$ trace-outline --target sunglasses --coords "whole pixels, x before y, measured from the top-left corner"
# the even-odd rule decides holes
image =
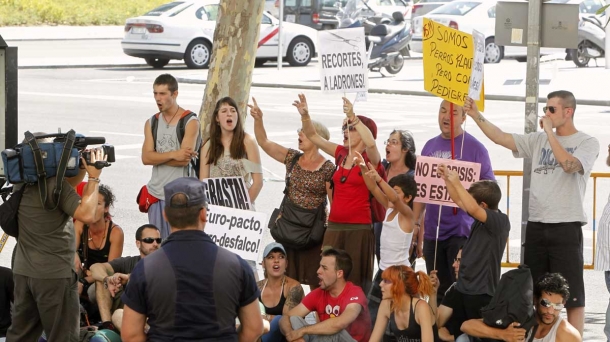
[[[546,106],[541,109],[543,109],[543,113],[546,113],[547,111],[547,110],[552,114],[559,110],[559,107],[553,106]],[[570,107],[563,107],[566,108],[572,108]]]
[[[342,131],[344,131],[348,129],[348,125],[346,124],[344,124],[341,128]],[[356,131],[356,130],[355,126],[349,126],[349,131]]]
[[[546,308],[551,308],[551,307],[556,311],[560,311],[564,308],[564,304],[556,304],[551,302],[547,299],[541,299],[540,301],[540,305]]]
[[[455,257],[454,262],[460,263],[461,262],[461,258],[456,258]]]
[[[161,244],[163,240],[161,239],[163,238],[155,238],[147,237],[149,238],[144,238],[139,241],[146,243],[147,244],[152,244],[154,242],[158,242],[156,243]]]

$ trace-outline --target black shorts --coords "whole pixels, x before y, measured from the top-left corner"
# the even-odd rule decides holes
[[[531,270],[534,285],[539,278],[546,273],[559,273],[568,281],[570,297],[566,302],[566,307],[585,307],[585,294],[583,274],[583,237],[581,222],[553,223],[528,222],[526,228],[526,237],[524,245],[524,262]]]

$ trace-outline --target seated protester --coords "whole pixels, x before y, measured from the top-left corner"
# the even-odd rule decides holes
[[[14,288],[13,275],[12,270],[8,268],[4,267],[0,267],[0,337],[5,337],[7,331],[11,324],[11,308],[13,301]]]
[[[379,269],[374,279],[372,287],[367,295],[368,305],[372,323],[374,325],[381,299],[381,290],[380,285],[382,272],[389,267],[395,265],[410,266],[409,254],[414,228],[414,217],[412,209],[412,203],[417,191],[417,185],[413,177],[406,174],[398,174],[386,183],[371,164],[366,165],[361,155],[355,151],[357,156],[354,161],[365,175],[364,180],[371,194],[387,209],[381,232]]]
[[[153,252],[159,249],[161,243],[160,232],[158,228],[151,224],[145,224],[138,228],[135,235],[136,241],[136,245],[140,253],[138,256],[120,257],[106,263],[96,263],[91,266],[91,275],[95,282],[95,298],[101,318],[103,329],[110,329],[120,331],[122,322],[123,304],[120,298],[124,288],[128,281],[130,275],[138,261]]]
[[[304,296],[303,288],[299,282],[285,275],[287,265],[286,252],[283,246],[276,241],[267,245],[264,250],[262,264],[265,278],[257,283],[260,292],[259,301],[263,304],[265,312],[263,318],[265,326],[269,325],[269,331],[264,334],[261,338],[263,342],[279,341],[283,341],[283,336],[279,328],[279,322],[283,314],[287,314],[289,311],[300,303]]]
[[[333,340],[342,341],[353,341],[364,342],[369,340],[371,329],[370,317],[364,293],[361,288],[345,280],[349,277],[352,267],[352,260],[347,252],[330,248],[323,251],[318,271],[319,287],[308,294],[299,305],[289,311],[287,315],[283,315],[280,321],[280,328],[288,342],[304,340],[308,342]],[[312,311],[316,312],[320,320],[318,324],[308,325],[304,318]]]
[[[83,273],[79,281],[87,288],[95,282],[90,271],[91,265],[97,263],[103,263],[114,260],[122,255],[124,240],[124,234],[121,227],[113,223],[109,209],[113,204],[116,199],[110,188],[100,184],[99,189],[97,209],[100,219],[89,225],[75,219],[74,226],[77,255],[78,260],[83,264]],[[95,298],[95,288],[91,287],[87,292],[89,299]]]
[[[420,297],[431,296],[433,292],[433,285],[425,272],[420,271],[416,273],[409,266],[399,265],[387,268],[382,274],[381,288],[383,301],[380,306],[376,322],[370,341],[381,342],[389,321],[391,335],[398,341],[411,341],[434,342],[440,341],[435,321],[435,311]]]
[[[534,327],[527,332],[516,323],[511,324],[505,329],[501,329],[488,326],[480,319],[469,320],[463,323],[461,330],[466,334],[459,337],[456,341],[477,341],[477,338],[486,338],[504,341],[529,341],[533,334],[533,342],[573,342],[582,341],[579,331],[575,328],[566,320],[561,317],[560,313],[569,297],[569,286],[565,278],[558,273],[547,273],[538,279],[534,286],[534,303],[538,325]]]
[[[446,292],[443,297],[441,305],[438,307],[436,315],[436,323],[438,328],[440,341],[454,341],[456,336],[461,335],[460,327],[464,319],[459,317],[462,313],[461,307],[462,309],[461,297],[455,293],[457,292],[454,282]],[[429,303],[433,308],[437,306],[437,294],[440,284],[436,269],[430,272],[430,278],[432,282],[434,290],[429,299]],[[452,266],[457,280],[459,277],[459,269],[462,253],[462,248],[461,246]]]
[[[461,260],[459,268],[459,276],[456,282],[455,289],[456,301],[461,303],[462,314],[464,320],[481,318],[480,309],[489,304],[499,282],[501,271],[501,261],[510,229],[510,222],[507,216],[498,210],[498,204],[501,198],[501,190],[495,181],[489,180],[483,180],[473,183],[467,191],[461,183],[458,174],[446,166],[441,164],[438,169],[438,173],[445,181],[449,195],[456,204],[475,219],[471,227],[470,234],[465,243],[462,251],[464,256]]]

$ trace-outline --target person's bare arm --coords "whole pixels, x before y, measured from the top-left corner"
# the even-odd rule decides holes
[[[560,144],[553,131],[551,119],[547,116],[544,116],[540,121],[546,134],[554,156],[556,161],[562,168],[566,173],[583,173],[583,166],[579,159],[575,157],[571,154]]]
[[[578,330],[571,325],[567,320],[563,320],[558,328],[556,336],[556,342],[581,342],[582,338]]]
[[[239,342],[253,342],[257,340],[263,333],[263,325],[262,318],[260,313],[259,304],[258,300],[254,300],[249,304],[245,306],[239,308],[238,316],[240,323],[240,328],[238,334],[238,338]]]
[[[433,330],[433,326],[435,322],[432,310],[425,302],[423,303],[417,303],[415,310],[415,318],[421,329],[421,342],[434,342]]]
[[[390,300],[382,300],[380,304],[375,323],[369,342],[382,342],[386,329],[389,320],[390,312]]]
[[[178,153],[180,159],[171,160],[163,164],[165,165],[182,167],[190,164],[192,158],[196,157],[199,151],[195,151],[197,140],[198,134],[200,134],[200,130],[199,121],[196,119],[192,119],[186,124],[185,133],[181,145],[180,153]]]
[[[355,303],[349,303],[342,314],[334,319],[328,319],[313,325],[309,325],[293,331],[285,335],[288,341],[292,341],[301,338],[305,335],[332,335],[339,332],[344,329],[345,329],[353,322],[354,322],[362,310],[362,305]]]
[[[83,180],[86,174],[86,169],[81,167],[77,175],[72,177],[66,177],[66,179],[71,186],[76,189],[76,188]]]
[[[479,112],[475,102],[469,97],[467,97],[464,105],[463,109],[475,122],[481,129],[486,136],[495,143],[504,147],[505,147],[514,152],[517,152],[516,144],[513,137],[511,133],[506,133],[483,117],[483,115]]]
[[[446,327],[441,327],[443,328],[438,328],[438,331],[439,339],[446,342],[451,342],[455,341],[454,335],[452,335]]]
[[[311,312],[306,306],[301,303],[292,309],[286,314],[283,314],[281,320],[280,318],[279,326],[282,333],[285,336],[293,331],[290,321],[290,317],[296,316],[304,318],[306,316]]]
[[[432,270],[429,275],[431,282],[433,286],[433,292],[429,297],[429,298],[428,302],[433,311],[435,317],[435,321],[438,316],[438,312],[437,293],[440,286],[440,282],[437,275],[438,271],[436,270]]]
[[[329,205],[329,206],[332,205],[333,189],[331,187],[330,182],[326,182],[325,185],[328,199]]]
[[[334,154],[336,150],[338,145],[327,140],[318,135],[312,122],[309,114],[307,102],[306,98],[304,94],[299,94],[299,99],[294,101],[293,104],[297,109],[301,116],[302,126],[303,131],[309,140],[313,143],[320,149],[326,153],[334,158]]]
[[[512,323],[505,329],[494,328],[486,325],[482,319],[472,319],[464,322],[461,327],[461,331],[466,334],[475,337],[496,339],[509,342],[522,342],[525,337],[526,332],[525,329],[518,327],[519,323]]]
[[[107,277],[114,274],[114,270],[110,264],[108,263],[96,263],[91,266],[91,272],[92,278],[96,281],[102,281]]]
[[[367,126],[360,122],[360,119],[356,117],[353,108],[353,104],[345,97],[343,97],[343,106],[344,112],[349,120],[348,123],[349,125],[353,125],[356,129],[366,147],[367,156],[372,165],[377,166],[381,160],[379,152],[376,146],[375,138],[370,130]],[[355,124],[350,124],[354,122],[355,120]]]
[[[483,209],[463,186],[461,183],[457,174],[454,170],[450,170],[446,165],[440,164],[438,167],[438,173],[444,180],[451,199],[462,209],[470,215],[481,222],[485,223],[487,219],[487,212]]]
[[[390,207],[389,206],[389,199],[387,195],[382,190],[379,186],[383,179],[379,175],[374,167],[369,163],[367,166],[362,156],[359,152],[355,151],[356,156],[354,159],[354,167],[359,167],[363,175],[363,179],[367,187],[370,192],[376,199],[376,200],[386,208]],[[395,191],[391,191],[394,192],[394,196],[396,197]]]
[[[298,284],[289,289],[289,292],[283,307],[282,315],[288,315],[291,310],[301,303],[304,296],[304,292],[302,286]]]
[[[425,203],[417,202],[413,201],[413,206],[414,220],[417,232],[417,254],[418,258],[423,257],[424,230]]]
[[[91,151],[91,165],[86,164],[85,160],[81,158],[81,162],[84,163],[89,177],[88,180],[88,184],[84,187],[82,199],[79,205],[72,216],[76,220],[80,221],[86,224],[91,224],[100,219],[99,215],[97,213],[97,207],[99,188],[99,177],[102,171],[101,169],[97,169],[94,165],[97,160],[105,160],[104,152],[100,149]]]
[[[193,134],[197,133],[198,123],[193,120],[187,125],[184,138],[180,149],[163,153],[156,152],[154,146],[154,139],[150,125],[149,120],[147,120],[144,129],[144,135],[145,137],[142,148],[142,154],[141,158],[144,165],[158,165],[165,164],[175,166],[186,166],[194,155],[196,155],[196,151],[194,151],[195,140],[189,142]]]
[[[127,305],[124,305],[123,318],[122,323],[123,321],[121,332],[121,340],[124,342],[142,342],[146,341],[146,335],[144,331],[146,322],[146,316],[137,312],[132,309]]]
[[[268,139],[266,131],[264,126],[263,119],[263,113],[254,97],[252,97],[253,105],[248,104],[250,111],[251,116],[254,118],[254,131],[256,140],[259,146],[271,157],[280,163],[284,163],[284,161],[288,152],[288,148],[278,144]]]
[[[204,179],[209,178],[210,172],[210,165],[206,163],[208,163],[210,145],[210,141],[208,140],[203,146],[201,149],[200,160],[200,177],[199,175],[200,181]]]
[[[257,145],[254,139],[248,134],[246,134],[244,140],[246,151],[248,158],[252,163],[260,165],[261,163],[260,157],[260,153]],[[263,187],[263,177],[262,173],[252,173],[251,175],[253,180],[252,184],[248,190],[251,202],[255,202],[255,201]]]
[[[438,308],[437,313],[437,317],[436,321],[438,328],[445,327],[445,326],[451,317],[453,313],[453,309],[444,305],[441,304]]]
[[[124,235],[123,231],[119,225],[115,225],[111,232],[110,241],[110,250],[108,256],[108,261],[111,261],[117,258],[122,256],[123,247],[124,245]]]

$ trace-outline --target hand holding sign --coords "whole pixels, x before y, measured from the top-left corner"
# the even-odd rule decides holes
[[[342,97],[344,103],[343,104],[343,111],[346,115],[349,121],[353,121],[355,119],[355,115],[353,109],[353,105],[346,97]]]
[[[466,97],[464,104],[463,109],[468,115],[474,119],[476,119],[481,115],[477,107],[476,103],[472,98],[468,97]]]
[[[263,116],[263,112],[262,111],[259,107],[254,97],[252,97],[253,103],[253,105],[248,104],[247,106],[250,108],[250,113],[254,120],[261,120]]]
[[[302,118],[309,115],[307,102],[306,98],[304,94],[298,94],[299,100],[294,100],[293,104],[297,109]]]
[[[447,183],[451,183],[460,182],[459,178],[457,174],[454,170],[449,169],[445,164],[440,164],[438,167],[438,175]]]

